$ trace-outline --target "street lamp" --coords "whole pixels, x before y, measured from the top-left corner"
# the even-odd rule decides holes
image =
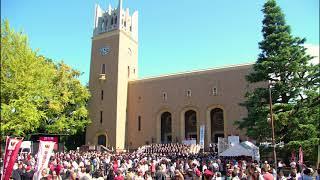
[[[269,94],[269,98],[270,114],[271,123],[272,133],[272,142],[273,150],[274,166],[277,171],[277,163],[276,152],[275,139],[274,124],[273,114],[272,107],[272,103],[271,88],[271,84],[269,80],[268,84]]]

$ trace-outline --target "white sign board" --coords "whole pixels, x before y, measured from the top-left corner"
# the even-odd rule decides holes
[[[200,128],[200,139],[199,143],[202,149],[203,147],[204,149],[204,137],[205,129],[205,125],[201,125]]]
[[[31,143],[32,145],[31,141],[23,141],[21,144],[20,148],[22,149],[27,148],[31,149]]]
[[[95,146],[94,145],[90,145],[89,148],[89,150],[95,150]]]
[[[227,140],[227,138],[219,137],[218,138],[218,156],[220,156],[220,152],[221,153],[227,149],[229,148]]]
[[[228,136],[228,144],[229,146],[233,146],[240,143],[239,136]]]
[[[183,139],[182,144],[189,145],[196,144],[196,140],[184,140]]]

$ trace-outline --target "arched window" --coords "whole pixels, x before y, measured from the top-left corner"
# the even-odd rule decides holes
[[[171,125],[172,121],[171,117],[171,113],[167,112],[165,112],[161,114],[161,142],[164,143],[168,143],[172,142],[172,127]]]
[[[197,139],[197,123],[196,112],[193,110],[189,110],[185,112],[185,138],[188,139]]]
[[[217,143],[218,137],[223,137],[224,135],[224,119],[223,110],[220,108],[215,108],[210,111],[211,123],[211,133],[212,141]]]

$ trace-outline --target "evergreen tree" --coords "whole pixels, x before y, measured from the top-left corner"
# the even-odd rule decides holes
[[[237,122],[240,129],[246,129],[247,135],[261,142],[271,139],[271,127],[267,122],[270,110],[269,107],[269,98],[268,83],[271,84],[274,124],[275,122],[275,134],[276,142],[284,141],[287,150],[296,149],[301,145],[305,151],[306,156],[311,159],[315,155],[313,150],[319,142],[319,96],[318,92],[319,82],[319,65],[310,64],[311,56],[306,53],[306,49],[303,45],[306,40],[298,37],[291,36],[290,28],[285,21],[284,15],[275,0],[268,0],[264,5],[262,10],[264,15],[262,31],[263,35],[263,40],[258,44],[261,51],[256,62],[253,66],[253,71],[246,77],[248,82],[252,83],[256,88],[252,91],[246,93],[246,100],[242,105],[246,107],[248,112],[248,116],[242,120]]]

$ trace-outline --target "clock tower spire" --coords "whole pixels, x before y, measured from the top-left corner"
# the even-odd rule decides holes
[[[112,147],[120,150],[126,148],[126,140],[127,102],[128,82],[137,79],[138,75],[138,12],[134,11],[131,15],[128,8],[122,9],[122,0],[120,0],[117,9],[110,6],[107,10],[103,10],[99,5],[95,5],[95,11],[93,33],[92,42],[89,87],[91,94],[88,106],[90,118],[92,122],[87,128],[86,135],[86,143],[92,145],[102,145]]]

